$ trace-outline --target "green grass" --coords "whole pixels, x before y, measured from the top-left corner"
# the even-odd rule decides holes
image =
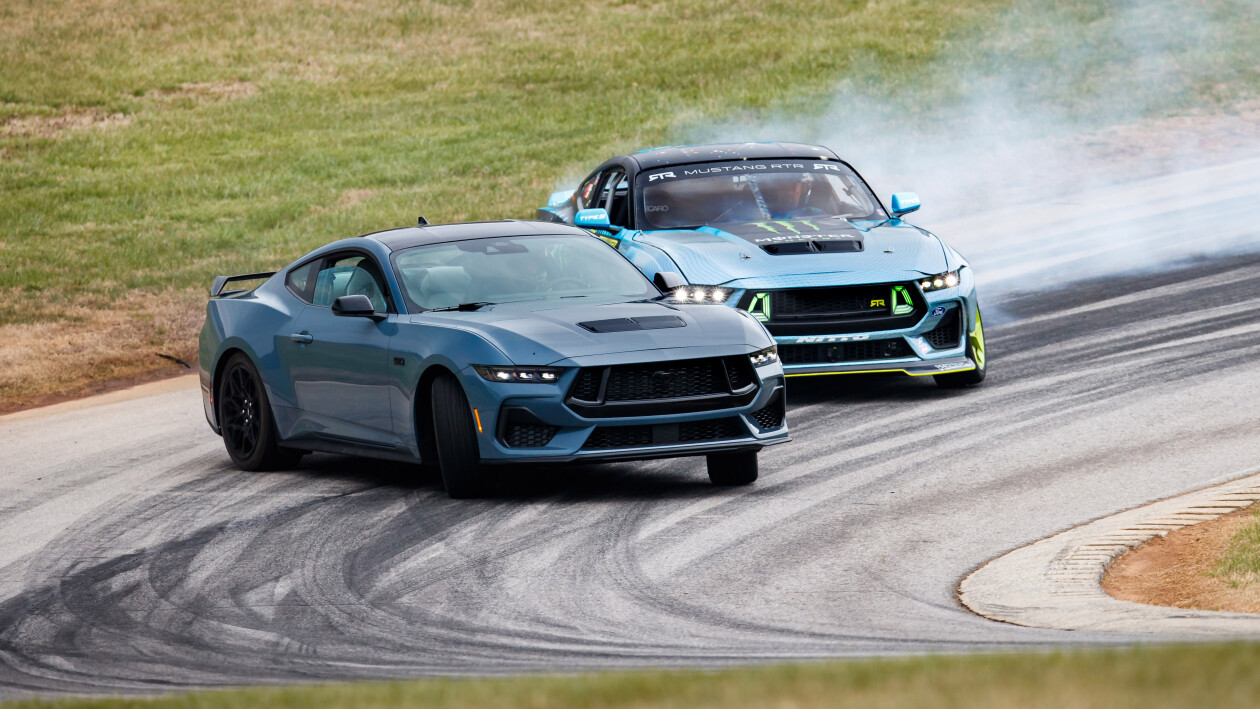
[[[1090,127],[1164,111],[1227,107],[1260,93],[1260,28],[1249,0],[1128,0],[1104,5],[1086,0],[683,0],[673,3],[473,0],[321,0],[313,3],[288,0],[10,0],[0,4],[0,292],[0,328],[68,320],[94,328],[84,309],[113,309],[147,295],[194,309],[189,288],[204,288],[215,274],[274,268],[329,240],[428,218],[433,222],[530,216],[547,194],[616,152],[704,138],[718,125],[741,139],[834,137],[849,144],[879,131],[948,130],[994,99],[1032,115],[1057,116],[1060,125]],[[98,367],[68,356],[60,376],[0,385],[0,408],[15,397],[67,389]],[[159,337],[144,330],[133,338],[190,357],[193,332],[182,330]],[[132,363],[97,352],[111,373],[126,375],[162,365],[145,346]],[[39,356],[22,349],[11,360]]]
[[[497,679],[447,679],[404,682],[340,684],[190,693],[153,699],[76,699],[13,702],[6,709],[94,708],[199,709],[270,707],[317,707],[371,709],[474,707],[526,707],[537,709],[564,707],[727,709],[778,707],[942,708],[1019,707],[1023,709],[1122,708],[1251,707],[1260,693],[1260,675],[1253,670],[1260,661],[1260,644],[1232,644],[1027,655],[931,657],[746,668],[714,672],[639,672]]]
[[[1248,525],[1236,532],[1224,553],[1217,561],[1210,575],[1223,580],[1232,588],[1246,587],[1260,580],[1260,509],[1252,513],[1253,518]]]

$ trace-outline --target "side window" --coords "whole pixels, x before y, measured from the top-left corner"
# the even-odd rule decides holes
[[[586,180],[578,189],[578,209],[582,209],[600,206],[597,201],[598,196],[596,192],[602,173],[597,173]]]
[[[372,260],[364,256],[357,254],[331,257],[325,261],[316,276],[312,301],[315,306],[330,307],[335,299],[344,295],[354,295],[359,294],[368,296],[377,311],[387,311],[384,282],[378,269]]]
[[[312,302],[311,289],[314,282],[312,275],[320,264],[320,259],[316,260],[291,270],[286,278],[286,286],[294,295],[308,304]]]
[[[618,170],[611,173],[607,182],[607,199],[605,203],[610,219],[611,224],[623,227],[629,227],[630,223],[629,216],[629,182],[624,171]]]

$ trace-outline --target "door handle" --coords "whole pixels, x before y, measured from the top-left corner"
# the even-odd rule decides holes
[[[294,342],[302,344],[310,344],[315,340],[312,334],[304,332],[302,333],[295,333],[290,335],[290,339]]]

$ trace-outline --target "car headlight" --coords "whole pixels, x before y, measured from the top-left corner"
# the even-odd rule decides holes
[[[926,292],[955,287],[959,284],[960,280],[958,271],[950,271],[919,279],[918,282],[922,290]]]
[[[717,286],[701,285],[685,285],[671,291],[668,296],[671,301],[679,303],[724,303],[735,293],[734,289]]]
[[[486,380],[494,382],[517,383],[556,383],[565,371],[561,368],[543,367],[514,367],[473,365],[474,370]]]
[[[777,344],[772,346],[759,350],[750,354],[749,358],[751,362],[755,367],[773,363],[778,361]]]

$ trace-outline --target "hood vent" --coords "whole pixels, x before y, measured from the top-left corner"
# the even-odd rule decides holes
[[[863,251],[863,242],[859,239],[836,241],[822,240],[792,241],[780,243],[764,244],[761,248],[767,253],[773,255],[789,255],[796,254],[858,252]]]
[[[686,327],[686,322],[681,317],[669,315],[671,316],[652,316],[633,318],[617,318],[576,323],[581,327],[595,333],[608,333]]]

